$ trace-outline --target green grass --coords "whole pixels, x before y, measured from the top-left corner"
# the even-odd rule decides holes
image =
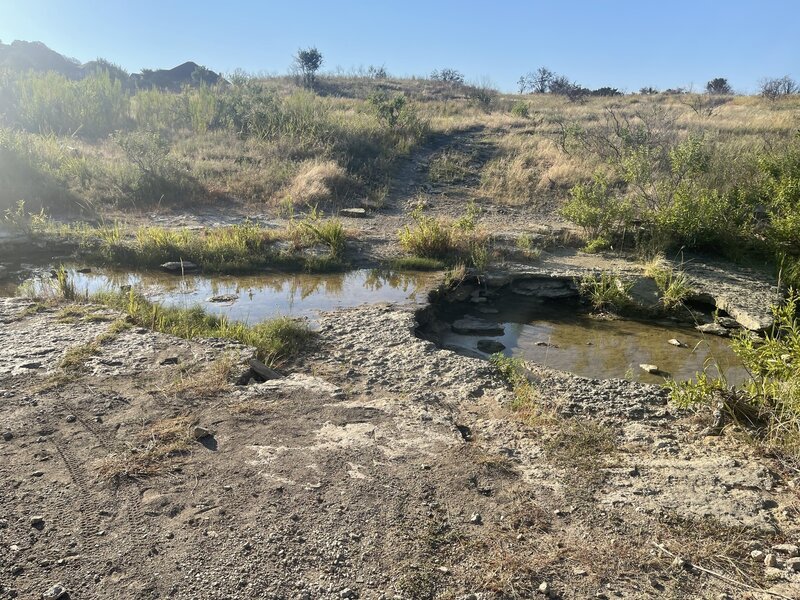
[[[661,299],[662,303],[667,310],[680,306],[685,300],[691,296],[693,290],[689,276],[685,272],[674,268],[662,258],[658,257],[646,263],[644,270],[644,274],[654,280],[661,294]]]
[[[603,272],[598,276],[586,275],[579,282],[579,289],[581,296],[587,300],[595,311],[612,311],[617,312],[626,309],[631,303],[630,290],[632,285],[609,273]]]
[[[129,321],[137,325],[186,339],[203,338],[223,338],[237,341],[255,348],[258,358],[270,366],[278,365],[301,352],[308,344],[314,336],[304,323],[285,317],[250,325],[209,314],[199,307],[187,308],[164,307],[153,303],[131,291],[127,293],[117,292],[101,292],[90,297],[90,301],[102,304],[121,311],[127,315]]]
[[[446,269],[446,263],[438,259],[412,256],[410,257],[403,257],[392,260],[388,265],[390,269],[400,271],[436,271]]]
[[[511,388],[514,395],[514,399],[511,406],[513,410],[526,413],[531,417],[535,409],[538,392],[529,379],[524,361],[518,358],[508,357],[499,352],[490,356],[490,362],[497,372],[500,378],[504,380]]]
[[[7,222],[42,242],[60,246],[71,245],[83,259],[97,263],[134,268],[153,269],[168,261],[187,261],[196,264],[206,273],[248,273],[271,269],[317,272],[339,271],[347,267],[342,259],[347,235],[338,219],[322,219],[318,212],[313,218],[292,222],[287,230],[269,229],[249,221],[237,225],[200,230],[176,229],[147,226],[126,231],[117,223],[95,226],[80,222],[66,224],[58,223],[40,214],[27,215],[24,220],[16,214],[25,208],[21,207],[8,213]],[[328,254],[321,256],[303,252],[309,247],[319,243],[327,247]],[[277,242],[292,240],[292,248],[278,249]],[[71,285],[61,273],[58,277],[65,287]],[[64,288],[63,295],[75,292]]]

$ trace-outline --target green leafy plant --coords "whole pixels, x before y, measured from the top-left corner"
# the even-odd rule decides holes
[[[566,202],[561,211],[564,217],[582,228],[589,240],[594,240],[599,238],[608,239],[629,225],[633,217],[633,208],[627,201],[616,197],[609,188],[606,178],[600,173],[595,173],[592,183],[584,184],[578,184],[570,190],[570,200]]]
[[[631,302],[630,292],[632,285],[609,273],[604,272],[597,276],[584,276],[579,282],[579,293],[589,301],[593,309],[599,311],[621,311],[628,307]]]

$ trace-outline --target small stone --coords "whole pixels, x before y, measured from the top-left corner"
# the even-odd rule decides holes
[[[44,475],[44,471],[38,470],[31,473],[32,478],[33,477],[41,477]]]
[[[472,513],[470,517],[470,523],[478,525],[482,524],[482,517],[480,513]]]
[[[358,594],[353,590],[349,588],[344,588],[346,589],[341,590],[339,594],[340,598],[347,599],[358,598]]]
[[[68,414],[65,419],[67,423],[72,423],[76,421],[76,416],[71,414]]]
[[[549,597],[551,592],[551,590],[550,586],[548,582],[544,582],[539,585],[538,590],[539,593]]]
[[[779,581],[785,578],[785,572],[781,569],[773,567],[767,567],[764,572],[764,576],[767,581]]]
[[[444,574],[449,574],[450,572],[449,568],[448,568],[444,566],[440,566],[439,568],[438,566],[438,571],[439,571]]]
[[[200,440],[207,437],[214,435],[210,430],[200,426],[195,426],[192,433],[195,440]]]
[[[159,364],[163,366],[172,365],[177,365],[179,362],[179,358],[175,356],[171,356],[173,357],[165,357],[165,358],[161,360]]]
[[[60,582],[50,588],[45,592],[42,595],[43,600],[59,600],[63,598],[67,597],[67,589]]]
[[[730,335],[728,329],[717,323],[709,323],[707,324],[699,325],[694,328],[700,332],[723,337]]]
[[[750,555],[753,560],[760,561],[764,559],[765,555],[764,551],[758,550],[753,550],[750,554]]]
[[[685,344],[675,338],[673,338],[668,340],[668,343],[676,347],[685,347]]]
[[[800,549],[797,545],[791,544],[780,544],[778,545],[772,546],[772,552],[774,553],[787,555],[790,557],[796,557],[800,555]]]
[[[658,366],[651,364],[640,364],[639,367],[644,371],[650,374],[658,374],[660,371],[658,367]]]
[[[789,571],[800,572],[800,557],[791,557],[786,562],[786,566]]]
[[[764,559],[764,563],[766,567],[776,567],[777,565],[777,559],[775,555],[771,553],[769,553],[765,555]]]
[[[4,441],[8,441],[12,440],[14,436],[12,432],[7,430],[3,432],[2,436]]]
[[[30,518],[30,523],[32,527],[37,528],[42,528],[44,525],[44,517],[40,515],[35,515]]]
[[[22,573],[24,569],[21,565],[15,565],[11,567],[10,571],[13,576],[16,576]]]
[[[738,329],[742,326],[736,320],[730,317],[719,317],[715,320],[722,326],[729,329]]]

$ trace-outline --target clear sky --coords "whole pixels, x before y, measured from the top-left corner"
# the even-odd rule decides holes
[[[84,62],[101,56],[134,72],[143,68],[169,68],[190,59],[222,73],[241,68],[251,72],[285,73],[297,48],[315,45],[324,55],[323,71],[381,64],[393,75],[428,75],[434,68],[449,67],[462,71],[470,81],[487,78],[501,89],[511,91],[520,75],[543,64],[587,87],[613,86],[630,92],[646,85],[662,88],[694,85],[697,90],[713,77],[727,77],[736,91],[754,91],[760,78],[789,74],[800,80],[800,0],[563,0],[559,1],[465,0],[328,0],[245,1],[123,0],[0,0],[0,38],[5,44],[15,39],[42,41],[55,50]]]

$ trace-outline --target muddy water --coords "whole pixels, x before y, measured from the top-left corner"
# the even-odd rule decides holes
[[[200,306],[209,312],[249,323],[253,323],[281,315],[312,317],[318,312],[381,302],[422,304],[427,301],[427,292],[440,276],[435,273],[419,273],[376,270],[358,270],[342,273],[317,275],[305,274],[276,274],[245,276],[213,276],[193,275],[177,276],[156,272],[134,273],[100,269],[94,269],[89,273],[79,273],[76,268],[68,268],[69,275],[79,293],[118,289],[123,286],[130,286],[152,300],[164,305],[182,307]],[[40,289],[51,279],[48,268],[25,284]],[[0,295],[13,295],[16,286],[7,285],[0,289]]]
[[[675,324],[627,320],[600,319],[581,311],[577,302],[533,302],[525,297],[505,296],[488,308],[498,310],[498,314],[486,314],[475,306],[462,305],[442,316],[444,322],[439,334],[441,344],[458,352],[488,356],[476,347],[480,339],[495,340],[505,345],[504,355],[521,357],[539,364],[591,378],[626,378],[652,383],[662,382],[666,376],[679,380],[689,380],[705,368],[710,375],[718,375],[717,365],[730,383],[740,383],[747,379],[747,374],[725,339],[701,334],[692,328]],[[453,333],[448,325],[467,314],[502,325],[505,334],[488,337]],[[661,370],[659,375],[645,373],[639,364],[654,364]],[[667,342],[673,338],[682,342],[686,347],[675,347]]]

